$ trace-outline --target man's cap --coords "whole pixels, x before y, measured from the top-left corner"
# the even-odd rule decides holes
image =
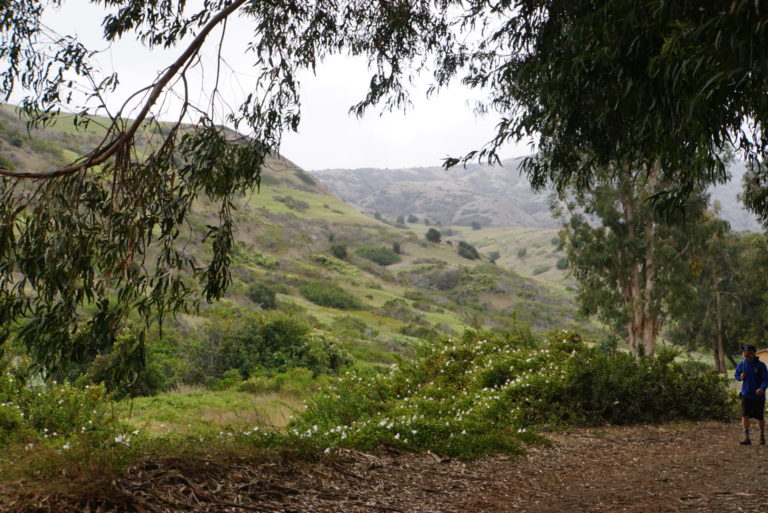
[[[742,351],[749,351],[756,352],[756,347],[753,345],[745,345],[742,347]]]

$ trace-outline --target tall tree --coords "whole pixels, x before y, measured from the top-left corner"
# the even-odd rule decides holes
[[[666,303],[685,285],[687,261],[695,243],[691,236],[690,226],[700,222],[706,209],[707,196],[701,193],[690,196],[686,204],[685,217],[681,219],[660,218],[648,200],[664,185],[659,182],[661,173],[657,170],[648,175],[644,172],[626,173],[606,177],[593,190],[577,194],[573,200],[565,204],[553,203],[557,214],[566,221],[560,235],[568,256],[570,274],[578,281],[577,299],[583,312],[588,315],[596,315],[625,337],[634,355],[650,355],[654,353],[657,336],[666,319]]]

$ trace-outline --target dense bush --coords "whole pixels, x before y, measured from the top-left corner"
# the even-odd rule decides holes
[[[303,283],[299,288],[300,293],[308,300],[318,305],[333,308],[345,310],[359,310],[364,308],[365,306],[359,299],[348,292],[337,284],[321,280],[315,280]]]
[[[427,241],[435,243],[439,243],[441,240],[441,232],[435,228],[431,228],[426,232],[425,237]]]
[[[355,252],[355,254],[361,257],[372,261],[380,265],[385,266],[400,262],[401,260],[400,256],[391,248],[370,246],[365,246],[358,248]]]
[[[726,381],[704,366],[675,362],[669,354],[637,360],[626,354],[587,347],[573,332],[556,332],[545,341],[538,341],[525,329],[505,335],[470,331],[461,338],[423,346],[419,357],[383,372],[363,371],[349,373],[310,400],[307,409],[291,426],[294,433],[313,437],[319,445],[328,447],[340,445],[368,449],[384,444],[412,450],[426,450],[466,458],[498,452],[516,452],[521,445],[538,439],[533,433],[537,428],[559,424],[580,424],[656,422],[680,419],[725,419],[732,411]]]
[[[210,385],[216,383],[219,388],[227,384],[217,380],[228,379],[227,383],[231,384],[255,374],[269,374],[285,372],[294,367],[303,367],[317,374],[333,372],[350,363],[350,358],[338,348],[333,340],[322,334],[312,332],[309,326],[301,319],[279,312],[256,312],[240,315],[235,323],[224,319],[210,319],[206,327],[206,334],[198,343],[188,348],[189,371],[185,381],[192,383]],[[237,370],[239,377],[231,371]]]
[[[256,282],[249,285],[246,294],[249,299],[264,310],[269,310],[277,308],[276,294],[275,290],[265,283]]]
[[[492,251],[489,253],[489,257],[491,261],[492,262],[496,262],[501,256],[499,251]]]
[[[534,276],[542,274],[550,270],[552,268],[551,267],[547,265],[542,265],[544,266],[537,266],[537,267],[533,269],[532,273]]]
[[[0,446],[15,442],[32,442],[36,440],[53,439],[67,440],[71,437],[80,437],[96,431],[108,431],[115,424],[107,404],[104,387],[100,385],[80,387],[68,384],[42,383],[38,376],[30,375],[24,376],[20,374],[0,371]]]
[[[464,241],[460,241],[458,245],[458,254],[463,257],[468,259],[475,260],[480,258],[479,252],[477,250],[474,246]]]
[[[331,254],[335,257],[342,260],[346,259],[348,255],[346,245],[341,243],[331,244]]]
[[[518,258],[523,258],[527,256],[527,248],[523,247],[518,250],[517,253]]]
[[[568,260],[567,258],[561,258],[557,260],[556,264],[556,268],[559,270],[563,270],[567,269],[569,265]]]

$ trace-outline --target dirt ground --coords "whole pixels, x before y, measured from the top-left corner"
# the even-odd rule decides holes
[[[62,492],[45,495],[25,493],[24,483],[0,487],[0,511],[7,512],[174,512],[407,512],[527,512],[536,513],[669,512],[768,513],[768,448],[759,445],[739,446],[740,429],[737,424],[708,423],[655,426],[610,427],[549,434],[553,446],[534,448],[521,458],[496,457],[465,463],[428,454],[415,455],[396,451],[382,451],[374,455],[338,449],[317,463],[284,463],[223,465],[211,462],[170,459],[144,463],[131,469],[124,478],[113,483],[108,496],[75,497]]]

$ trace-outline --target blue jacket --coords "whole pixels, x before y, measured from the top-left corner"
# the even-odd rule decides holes
[[[755,391],[761,387],[765,392],[768,387],[768,369],[765,363],[761,362],[757,356],[751,362],[745,359],[738,363],[734,375],[737,381],[741,381],[740,373],[745,373],[745,378],[742,384],[742,396],[750,398],[759,398]],[[762,397],[766,397],[764,393]]]

